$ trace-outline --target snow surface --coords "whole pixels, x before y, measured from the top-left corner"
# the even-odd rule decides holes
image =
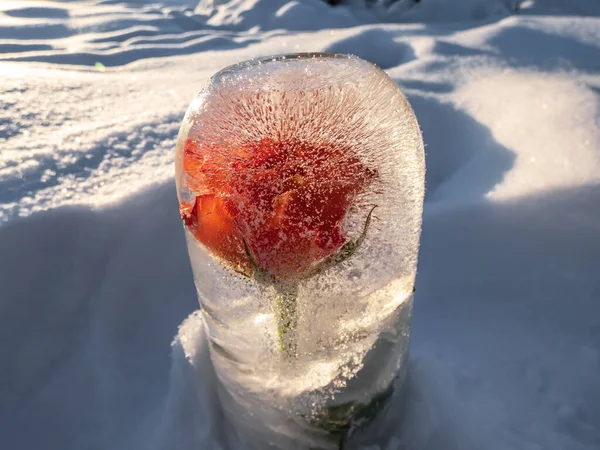
[[[413,326],[409,392],[403,421],[398,415],[378,444],[381,450],[591,450],[600,448],[600,39],[600,3],[595,0],[551,0],[525,1],[487,0],[396,2],[388,11],[380,5],[369,9],[358,0],[333,8],[318,0],[171,0],[158,3],[103,1],[87,2],[0,2],[0,449],[121,449],[146,450],[237,449],[215,398],[215,381],[208,357],[177,206],[173,176],[173,153],[177,129],[190,100],[210,75],[229,64],[254,57],[302,51],[350,52],[378,63],[403,88],[417,113],[427,147],[427,192]]]

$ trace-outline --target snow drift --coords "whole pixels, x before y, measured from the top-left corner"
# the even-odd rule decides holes
[[[342,51],[375,61],[402,87],[416,111],[427,147],[427,194],[414,315],[409,392],[405,417],[392,419],[389,431],[377,444],[381,450],[557,449],[591,450],[600,447],[600,352],[599,209],[600,27],[597,2],[527,1],[516,12],[499,0],[461,2],[423,1],[407,10],[367,8],[349,3],[332,8],[319,1],[293,2],[258,0],[189,3],[174,1],[151,4],[140,2],[2,2],[0,9],[0,293],[0,448],[99,449],[236,449],[214,396],[215,382],[206,350],[172,182],[174,141],[182,116],[194,94],[211,74],[231,63],[258,56],[304,51]]]

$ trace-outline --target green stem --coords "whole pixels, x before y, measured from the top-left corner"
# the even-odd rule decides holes
[[[245,252],[253,268],[256,279],[274,285],[277,292],[275,306],[277,318],[277,330],[280,350],[288,358],[292,358],[297,356],[298,343],[297,340],[297,310],[298,288],[298,284],[285,284],[275,278],[259,267],[252,255],[246,241],[243,240]],[[351,257],[362,245],[366,237],[367,233],[372,217],[373,212],[377,206],[372,207],[367,216],[361,235],[354,241],[347,242],[336,254],[328,258],[324,261],[316,268],[316,272],[319,272],[342,262]]]
[[[269,284],[274,286],[277,292],[275,305],[277,320],[277,330],[280,349],[285,356],[289,358],[294,358],[297,354],[297,341],[296,337],[297,323],[297,306],[298,288],[296,284],[285,284],[279,281],[258,266],[252,255],[248,246],[245,240],[243,240],[245,252],[254,269],[254,277],[262,284]]]
[[[276,286],[277,292],[276,300],[277,328],[280,349],[286,357],[291,358],[297,356],[297,337],[296,333],[297,327],[297,305],[298,289],[296,285],[281,285]]]
[[[345,450],[346,446],[346,442],[348,437],[348,431],[347,431],[341,435],[340,440],[338,444],[338,450]]]

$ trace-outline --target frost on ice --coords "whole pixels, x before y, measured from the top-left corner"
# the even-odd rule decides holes
[[[244,440],[258,448],[291,448],[336,448],[356,423],[374,415],[375,406],[393,390],[394,380],[405,372],[412,296],[420,231],[424,186],[423,143],[413,111],[395,84],[382,71],[366,61],[343,55],[306,54],[251,61],[229,67],[216,74],[189,107],[178,137],[176,165],[181,214],[185,226],[190,256],[216,370],[223,385],[221,400]]]

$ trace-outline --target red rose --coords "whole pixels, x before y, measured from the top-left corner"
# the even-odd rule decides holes
[[[376,175],[361,162],[349,148],[330,145],[314,145],[298,141],[275,142],[266,138],[251,144],[237,148],[208,144],[192,139],[186,141],[183,153],[183,165],[187,186],[196,197],[193,204],[182,202],[180,208],[182,217],[190,232],[211,252],[239,270],[250,271],[253,265],[246,251],[246,246],[255,264],[279,280],[286,281],[297,280],[319,262],[338,251],[346,242],[343,225],[348,209],[355,199],[372,181]]]

